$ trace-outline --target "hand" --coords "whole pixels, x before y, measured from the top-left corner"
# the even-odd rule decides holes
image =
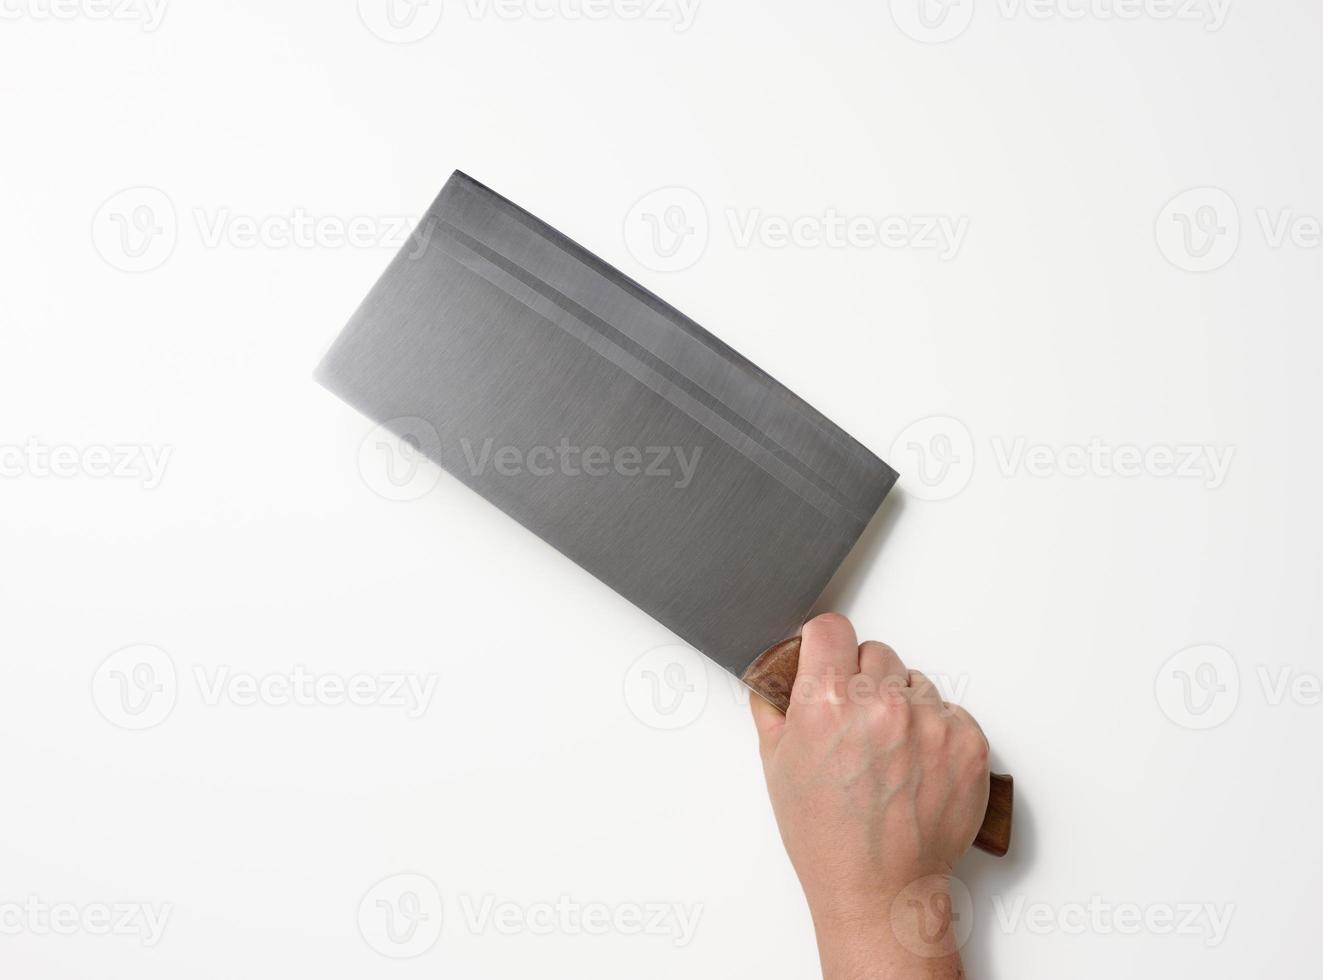
[[[757,696],[751,699],[771,802],[788,853],[812,911],[826,978],[963,977],[950,920],[951,902],[948,886],[953,866],[975,840],[986,809],[989,789],[988,744],[976,721],[960,707],[945,704],[924,674],[908,670],[891,648],[873,641],[859,645],[850,621],[832,613],[812,619],[803,629],[799,668],[786,716]],[[935,927],[930,914],[945,910],[947,921]]]

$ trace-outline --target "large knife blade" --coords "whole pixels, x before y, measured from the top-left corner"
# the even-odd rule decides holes
[[[379,424],[417,443],[416,448],[785,711],[798,660],[797,631],[897,479],[895,471],[812,407],[693,321],[528,212],[457,171],[322,361],[316,376],[322,384]]]

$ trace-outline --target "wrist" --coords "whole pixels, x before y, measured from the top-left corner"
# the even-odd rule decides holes
[[[898,889],[881,891],[868,898],[809,902],[826,980],[869,980],[958,976],[958,950],[973,923],[965,921],[969,911],[958,908],[952,897],[951,880],[948,875],[929,875]]]

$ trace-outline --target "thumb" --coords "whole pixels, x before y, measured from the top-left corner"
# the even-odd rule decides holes
[[[775,750],[783,734],[786,723],[785,717],[779,710],[756,693],[751,692],[750,702],[753,719],[758,732],[761,756],[766,761]]]

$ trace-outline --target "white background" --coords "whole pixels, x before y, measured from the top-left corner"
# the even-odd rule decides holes
[[[0,972],[9,977],[805,977],[817,970],[808,916],[767,807],[746,707],[732,686],[669,650],[670,634],[452,480],[419,470],[408,502],[392,501],[370,424],[309,380],[315,363],[389,259],[395,219],[418,216],[456,166],[524,205],[697,318],[904,471],[901,488],[827,599],[973,709],[1018,788],[1016,838],[1008,859],[971,855],[958,870],[975,903],[966,958],[972,978],[1315,976],[1320,784],[1320,270],[1319,11],[1314,4],[1234,0],[1222,24],[1207,5],[1072,3],[1035,16],[1006,0],[930,4],[926,29],[914,3],[703,0],[689,25],[672,3],[651,21],[620,0],[592,19],[572,0],[511,15],[435,0],[395,34],[377,1],[169,3],[160,22],[144,7],[5,0],[0,28],[0,323],[0,609],[5,627],[0,672]],[[289,675],[299,668],[326,679],[433,674],[437,692],[418,718],[401,706],[243,700],[214,680]],[[600,935],[535,909],[562,900],[620,910],[672,902],[701,917],[689,942],[627,927]],[[805,239],[829,214],[901,221],[901,246]],[[169,906],[160,941],[99,931],[97,906]],[[382,933],[383,914],[408,891],[429,916],[401,946]],[[1223,479],[1167,472],[1164,450],[1232,455]],[[99,446],[137,462],[167,452],[164,474],[102,475]],[[925,215],[968,225],[957,250],[922,248]],[[525,926],[472,921],[488,900],[534,916]],[[79,917],[59,936],[29,911],[34,899]],[[363,218],[366,241],[343,243],[326,222]],[[1188,903],[1231,917],[1216,936],[1206,910],[1179,930]],[[319,222],[309,238],[277,237],[298,214]],[[776,247],[776,220],[798,220],[800,243]],[[1130,928],[1124,906],[1148,910],[1149,924]]]

